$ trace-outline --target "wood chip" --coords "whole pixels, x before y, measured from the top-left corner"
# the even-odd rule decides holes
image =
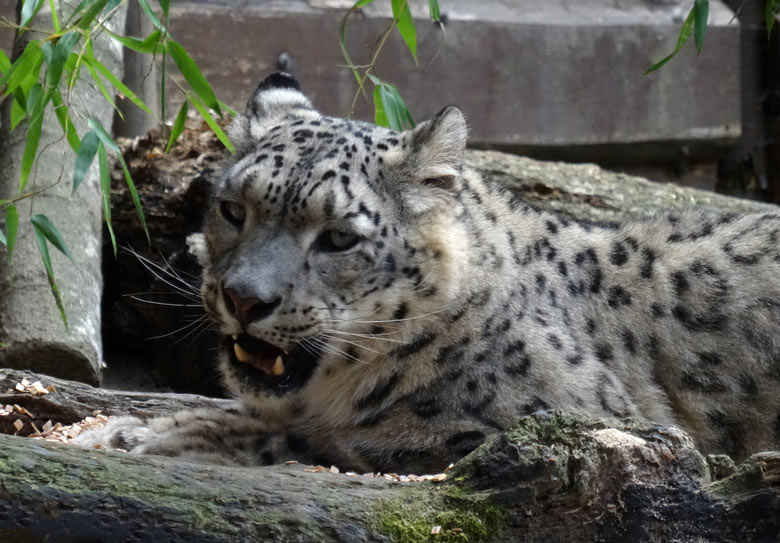
[[[24,427],[24,423],[19,419],[18,419],[14,421],[13,425],[17,432],[21,431],[23,428]]]
[[[298,462],[294,460],[290,460],[285,462],[285,465],[293,465],[298,464]]]
[[[335,473],[336,474],[340,473],[340,471],[337,467],[332,465],[329,470],[331,473]]]
[[[433,526],[431,530],[431,535],[435,535],[440,534],[442,529],[440,525],[435,525],[437,526]]]
[[[30,385],[30,383],[28,379],[27,378],[23,378],[20,384],[24,387],[26,387]]]
[[[17,383],[15,386],[15,389],[20,392],[24,392],[25,391],[25,387],[21,383]]]
[[[112,419],[103,415],[95,417],[87,417],[87,419],[68,425],[63,425],[59,422],[55,424],[50,420],[45,423],[37,434],[29,435],[33,439],[63,443],[69,443],[83,431],[87,429],[98,428],[103,426]]]

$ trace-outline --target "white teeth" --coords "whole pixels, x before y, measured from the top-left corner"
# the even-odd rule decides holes
[[[283,374],[285,370],[283,360],[281,355],[275,359],[275,362],[270,372],[275,376],[279,376]]]
[[[249,353],[240,347],[239,343],[234,343],[234,352],[237,358],[241,362],[246,363],[250,362],[254,360],[254,356]]]
[[[238,334],[233,334],[232,337],[233,340],[237,340],[238,338]]]

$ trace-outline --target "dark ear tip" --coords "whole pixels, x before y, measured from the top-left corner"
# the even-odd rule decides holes
[[[296,79],[290,74],[283,72],[275,72],[264,79],[258,86],[255,93],[275,88],[290,88],[299,91],[301,90],[300,85]]]
[[[435,117],[438,118],[444,117],[450,114],[460,114],[462,117],[463,113],[462,110],[458,107],[454,105],[447,105],[441,110],[439,112]]]

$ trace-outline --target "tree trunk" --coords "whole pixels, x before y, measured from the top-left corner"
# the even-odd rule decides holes
[[[101,251],[101,203],[97,165],[88,173],[75,195],[71,196],[74,154],[63,135],[54,113],[49,106],[43,122],[38,154],[31,173],[27,192],[51,187],[39,195],[18,202],[19,229],[16,247],[10,263],[4,248],[0,249],[0,342],[10,344],[0,351],[0,366],[31,369],[92,383],[99,383],[102,360],[100,305],[102,282],[100,265]],[[19,195],[20,164],[26,141],[27,127],[25,122],[9,133],[11,98],[3,102],[0,141],[0,199],[13,199]],[[72,263],[50,245],[50,252],[55,275],[70,326],[66,329],[55,304],[30,221],[32,214],[45,214],[58,228],[73,256]],[[84,119],[96,118],[110,131],[113,110],[95,86],[82,81],[74,88],[71,115],[81,136],[86,130]],[[104,36],[93,41],[95,53],[112,72],[121,74],[121,52]],[[45,3],[32,25],[35,29],[50,28],[49,4]],[[113,17],[109,25],[113,30],[123,32],[125,7]],[[42,37],[31,31],[17,38],[14,49],[19,52],[30,39]]]
[[[638,421],[601,420],[542,412],[520,420],[512,430],[495,436],[448,471],[445,482],[402,482],[394,478],[316,471],[299,464],[261,468],[228,468],[167,458],[91,450],[0,434],[0,541],[164,541],[213,542],[217,541],[468,542],[697,542],[776,541],[780,535],[780,453],[755,454],[735,469],[722,457],[703,458],[681,430]],[[90,388],[57,380],[54,392],[45,396],[54,406],[77,412]],[[127,412],[128,394],[93,390],[107,413]],[[3,385],[25,376],[50,384],[46,376],[5,372]],[[133,394],[133,409],[143,413],[143,394]],[[16,393],[2,400],[20,404],[28,394]],[[154,407],[149,414],[160,408],[160,395],[148,395]],[[169,396],[165,408],[176,406],[176,395]],[[193,405],[191,396],[181,404]]]

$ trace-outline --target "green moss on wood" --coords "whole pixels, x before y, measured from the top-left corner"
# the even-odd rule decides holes
[[[394,543],[475,543],[495,541],[503,526],[505,513],[504,509],[470,493],[461,486],[448,484],[436,489],[433,493],[422,492],[402,501],[384,501],[379,504],[374,512],[374,529],[383,534],[389,536]],[[437,534],[432,533],[436,526],[440,527]]]

